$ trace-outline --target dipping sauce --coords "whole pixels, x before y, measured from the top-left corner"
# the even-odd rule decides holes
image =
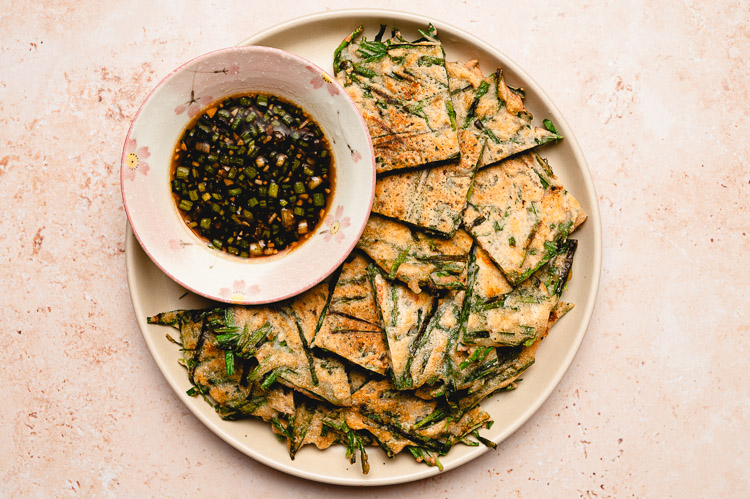
[[[309,237],[325,215],[333,188],[333,166],[331,149],[321,129],[310,116],[297,106],[274,95],[262,94],[245,94],[227,98],[204,109],[186,128],[174,151],[171,170],[171,188],[176,205],[185,222],[195,234],[209,242],[212,247],[242,257],[268,256],[301,243]]]

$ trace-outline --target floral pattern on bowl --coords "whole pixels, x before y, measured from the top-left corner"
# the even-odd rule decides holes
[[[269,303],[293,296],[315,285],[336,269],[355,246],[369,215],[375,184],[375,167],[369,133],[356,107],[342,87],[314,64],[290,53],[267,47],[234,47],[213,52],[190,61],[165,78],[153,91],[142,105],[127,134],[121,162],[121,183],[123,199],[129,222],[138,241],[155,264],[175,281],[195,293],[220,301],[244,304]],[[243,259],[216,250],[193,233],[183,222],[172,198],[169,180],[170,163],[174,147],[190,120],[211,104],[231,95],[256,92],[275,94],[296,104],[314,117],[328,138],[334,157],[335,187],[330,210],[308,240],[293,250],[270,257]]]
[[[333,79],[325,73],[315,69],[311,66],[307,66],[306,69],[314,74],[313,78],[310,80],[310,84],[316,89],[323,87],[325,84],[327,92],[332,96],[338,95],[339,91],[339,87],[333,83]]]
[[[147,175],[150,169],[149,165],[145,160],[150,157],[150,153],[148,147],[144,146],[138,147],[136,139],[131,138],[126,141],[123,154],[124,154],[124,166],[123,177],[133,182],[136,176],[136,171],[140,172],[143,175]]]
[[[333,238],[336,243],[340,243],[346,239],[346,234],[342,231],[351,225],[350,221],[350,217],[347,216],[342,218],[344,207],[340,204],[336,209],[335,214],[328,214],[324,222],[325,229],[320,232],[325,235],[323,236],[324,241],[329,241]]]
[[[219,295],[226,300],[237,303],[241,303],[254,294],[260,293],[260,287],[257,285],[247,286],[244,280],[240,280],[238,281],[234,281],[232,289],[226,288],[221,288],[219,291]]]

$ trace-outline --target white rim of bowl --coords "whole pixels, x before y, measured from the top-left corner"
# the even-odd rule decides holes
[[[270,298],[260,300],[256,299],[230,300],[219,295],[201,291],[195,288],[176,276],[165,268],[143,242],[133,223],[126,198],[124,177],[126,166],[126,144],[142,111],[152,98],[155,92],[163,86],[185,67],[200,60],[219,53],[252,51],[265,52],[273,52],[283,56],[291,58],[308,65],[323,74],[329,74],[316,64],[302,57],[278,48],[258,45],[228,47],[208,52],[189,60],[176,68],[161,80],[149,93],[143,101],[131,122],[127,132],[121,156],[121,163],[120,176],[122,201],[130,227],[140,246],[158,268],[173,280],[183,287],[196,294],[212,300],[239,305],[259,305],[281,301],[301,294],[321,282],[339,267],[351,253],[356,245],[366,225],[367,217],[356,232],[356,236],[343,255],[336,263],[322,273],[320,278],[316,278],[293,291],[279,297],[275,296]],[[372,152],[372,173],[370,194],[368,204],[370,210],[374,199],[376,176],[375,156]],[[331,80],[351,106],[356,109],[356,105],[346,91],[333,77]],[[361,114],[357,109],[357,115],[363,128],[367,131],[367,126]],[[373,149],[370,134],[366,133],[366,137],[371,153]]]

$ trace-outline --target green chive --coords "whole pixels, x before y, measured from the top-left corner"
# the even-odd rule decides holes
[[[554,125],[551,120],[547,119],[543,119],[543,123],[546,129],[551,132],[556,134],[558,133],[555,126]]]
[[[225,356],[226,372],[227,376],[233,376],[235,372],[234,359],[235,361],[234,351],[226,351]]]

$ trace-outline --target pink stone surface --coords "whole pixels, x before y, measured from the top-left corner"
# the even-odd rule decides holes
[[[747,369],[750,343],[750,112],[750,6],[738,1],[603,2],[565,1],[526,4],[413,0],[407,5],[387,0],[378,6],[432,15],[477,35],[519,63],[550,95],[575,130],[592,170],[602,209],[604,251],[601,287],[591,326],[576,359],[555,392],[530,421],[494,451],[454,471],[412,484],[359,491],[360,495],[418,497],[747,497],[750,492],[750,386]],[[0,496],[182,496],[203,494],[226,497],[351,496],[352,490],[312,483],[276,472],[232,449],[190,415],[161,376],[142,339],[132,311],[125,274],[125,217],[119,192],[119,159],[129,122],[152,87],[179,64],[205,52],[230,45],[279,22],[328,9],[371,6],[368,1],[248,2],[5,2],[0,15],[0,341],[5,388],[0,413]]]

